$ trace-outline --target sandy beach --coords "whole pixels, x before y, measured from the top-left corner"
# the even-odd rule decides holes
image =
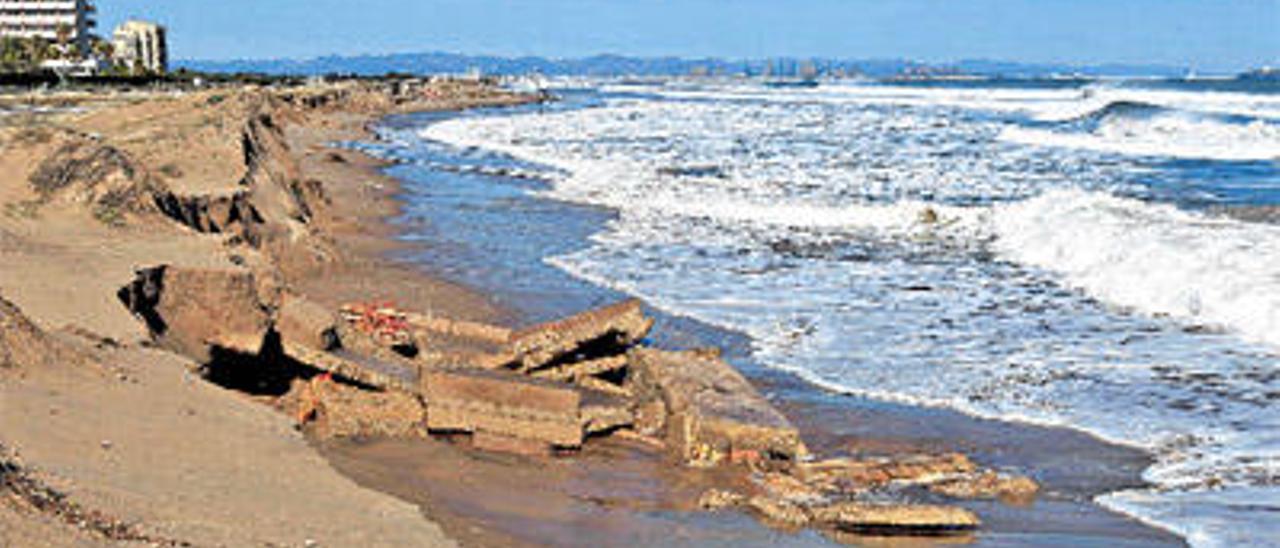
[[[291,89],[227,88],[190,92],[138,92],[56,97],[8,96],[0,104],[48,103],[59,107],[41,114],[12,113],[0,118],[0,320],[0,544],[20,546],[162,545],[221,546],[649,545],[812,544],[885,542],[877,536],[854,537],[798,526],[765,526],[747,509],[702,512],[699,499],[710,489],[753,492],[741,472],[676,466],[653,436],[600,436],[569,457],[535,457],[480,451],[454,437],[416,435],[325,439],[300,414],[296,383],[275,388],[234,375],[210,383],[208,365],[224,353],[263,359],[263,339],[246,340],[245,333],[274,333],[290,342],[289,301],[331,313],[350,303],[393,303],[396,308],[494,329],[520,328],[566,311],[517,309],[497,290],[429,273],[432,267],[393,258],[417,244],[399,240],[405,184],[383,172],[389,164],[339,144],[374,139],[371,126],[390,114],[523,104],[535,100],[472,83],[447,81],[412,87],[366,82]],[[1040,482],[1037,502],[965,501],[925,493],[921,501],[962,507],[983,518],[983,527],[948,540],[997,544],[1097,542],[1138,546],[1181,544],[1179,538],[1101,509],[1091,496],[1139,482],[1148,457],[1073,432],[972,419],[957,413],[846,399],[750,362],[740,336],[658,315],[658,334],[680,348],[717,345],[792,423],[818,458],[852,454],[894,458],[961,452],[983,469],[1015,470]],[[159,330],[137,303],[149,291],[139,270],[163,266],[167,273],[198,272],[189,300],[225,302],[198,315],[173,317]],[[298,314],[304,325],[324,313]]]

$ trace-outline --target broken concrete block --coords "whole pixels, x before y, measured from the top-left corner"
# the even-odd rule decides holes
[[[423,373],[422,388],[428,407],[428,427],[433,431],[487,432],[536,441],[559,447],[580,447],[583,437],[583,427],[579,413],[581,394],[575,390],[513,374],[495,371],[465,369],[450,371],[431,371]]]
[[[897,504],[885,505],[856,502],[840,502],[826,505],[809,507],[809,514],[815,523],[849,532],[877,534],[902,534],[906,535],[941,534],[969,531],[977,528],[982,523],[975,514],[963,508],[937,505],[905,505]]]
[[[321,351],[334,349],[339,343],[336,328],[336,316],[333,312],[314,302],[291,293],[283,293],[281,303],[276,315],[275,328],[285,346],[298,345]]]
[[[425,435],[425,410],[418,398],[410,394],[395,391],[379,392],[360,389],[318,377],[306,382],[297,397],[299,418],[304,420],[313,434],[322,439],[361,437],[412,437]]]
[[[1039,490],[1039,485],[1033,480],[1024,476],[1004,476],[991,471],[981,473],[952,478],[930,485],[929,489],[934,492],[955,498],[970,499],[991,499],[996,498],[1015,503],[1023,503],[1033,501]]]
[[[603,308],[589,311],[561,320],[535,326],[513,333],[509,345],[512,353],[519,359],[522,369],[527,371],[548,365],[561,358],[585,351],[589,353],[598,349],[623,349],[643,339],[652,327],[654,321],[644,315],[639,301],[633,299]]]
[[[341,348],[349,352],[369,358],[389,362],[409,361],[418,357],[419,351],[416,345],[411,338],[389,338],[381,336],[358,325],[348,321],[339,321],[335,331]]]
[[[767,495],[772,498],[803,505],[811,504],[823,500],[823,493],[801,480],[789,474],[774,472],[768,472],[756,477],[755,481]]]
[[[520,455],[534,457],[546,457],[553,455],[553,448],[544,441],[515,437],[482,430],[477,430],[472,437],[472,447],[484,451]]]
[[[669,445],[683,461],[694,464],[714,464],[728,460],[732,454],[748,455],[753,453],[768,461],[791,461],[807,452],[795,427],[779,412],[733,367],[711,354],[700,352],[671,352],[637,347],[630,354],[629,385],[641,405],[660,400],[667,411],[665,430]]]
[[[736,507],[744,503],[746,499],[743,495],[734,492],[712,488],[704,492],[698,499],[697,506],[705,510],[717,510]]]
[[[460,321],[405,312],[403,316],[419,353],[416,359],[429,368],[448,368],[469,367],[485,369],[495,369],[507,366],[515,362],[516,358],[507,347],[511,331],[501,327],[474,322]]]
[[[811,517],[805,508],[797,504],[783,500],[766,496],[756,496],[750,498],[746,504],[749,509],[759,514],[764,521],[771,524],[788,528],[799,528],[807,525],[811,522]]]
[[[306,366],[338,376],[365,385],[386,390],[397,390],[405,392],[415,392],[417,371],[404,369],[396,364],[378,362],[366,359],[360,362],[354,357],[344,357],[328,352],[321,351],[305,345],[284,342],[282,351],[284,355]]]
[[[606,395],[602,393],[585,392],[581,403],[580,414],[584,430],[588,434],[597,434],[632,425],[634,421],[634,414],[631,409],[629,402],[623,399]]]
[[[510,341],[512,333],[510,329],[483,323],[457,320],[406,312],[403,316],[411,329],[434,335],[458,339],[465,339],[471,341],[481,341],[496,345],[504,345]]]
[[[214,347],[247,354],[258,354],[272,324],[268,304],[261,302],[256,280],[250,272],[238,269],[202,269],[166,266],[138,270],[134,281],[119,291],[118,296],[133,313],[144,320],[153,336],[165,346],[203,362],[210,361]]]
[[[667,412],[664,403],[659,399],[653,399],[636,406],[635,415],[635,422],[634,426],[637,432],[646,436],[658,436],[665,432]]]
[[[558,381],[575,381],[589,377],[613,372],[625,368],[627,364],[627,357],[623,355],[605,357],[597,359],[563,364],[531,372],[532,377]]]
[[[916,484],[927,484],[970,473],[977,468],[965,455],[958,453],[940,455],[919,455],[897,456],[890,458],[867,458],[861,459],[841,458],[802,463],[798,467],[798,473],[807,482],[831,491],[861,491],[894,482]]]
[[[589,390],[603,393],[623,398],[630,398],[632,395],[631,391],[625,387],[594,377],[586,376],[577,380],[576,384],[581,387]]]

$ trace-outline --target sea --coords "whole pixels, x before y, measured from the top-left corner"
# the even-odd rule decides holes
[[[979,417],[1071,428],[1152,454],[1145,486],[1099,495],[1098,504],[1178,534],[1195,546],[1265,545],[1280,542],[1280,223],[1280,84],[1223,80],[997,80],[938,82],[825,82],[816,88],[768,87],[759,82],[672,79],[668,81],[578,80],[551,90],[562,99],[549,105],[405,121],[385,128],[373,152],[433,170],[472,174],[468,184],[484,186],[487,176],[501,177],[514,205],[521,196],[581,209],[589,222],[568,220],[519,249],[472,250],[473,254],[510,253],[602,288],[641,298],[656,309],[746,335],[752,359],[828,390],[901,404],[946,408]],[[455,209],[439,209],[420,239],[447,246],[453,231],[480,231],[503,222],[501,209],[463,223]],[[484,277],[481,261],[454,272],[463,281]]]

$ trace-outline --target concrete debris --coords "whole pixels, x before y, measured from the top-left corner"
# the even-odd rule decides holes
[[[462,321],[430,316],[416,313],[405,312],[402,316],[412,329],[432,335],[461,339],[465,339],[471,342],[486,342],[496,345],[504,345],[511,339],[512,331],[506,328],[475,322]]]
[[[940,455],[923,455],[859,459],[843,458],[804,463],[799,464],[799,475],[809,483],[833,491],[863,490],[881,486],[894,482],[916,484],[926,484],[974,472],[977,468],[965,455],[955,453]]]
[[[317,370],[323,371],[363,385],[383,390],[396,390],[408,393],[416,393],[416,370],[411,372],[402,368],[397,368],[395,364],[364,362],[357,361],[354,356],[344,357],[334,353],[321,351],[305,345],[289,343],[283,345],[283,353],[290,358]]]
[[[605,357],[597,359],[564,364],[547,368],[532,372],[533,377],[551,380],[564,381],[580,381],[589,377],[615,372],[626,367],[628,363],[627,357],[623,355]]]
[[[950,534],[978,527],[978,517],[958,507],[861,502],[862,495],[896,485],[920,485],[942,495],[964,498],[1027,499],[1039,489],[1032,480],[981,471],[965,456],[957,453],[886,458],[838,458],[811,462],[797,429],[714,349],[673,352],[638,346],[654,323],[633,300],[514,332],[497,326],[451,320],[398,310],[389,303],[349,303],[335,313],[242,271],[204,271],[163,267],[144,270],[120,295],[161,340],[196,356],[214,346],[250,353],[263,351],[265,341],[277,340],[280,354],[323,376],[294,380],[289,395],[300,420],[316,437],[400,437],[433,434],[468,434],[473,449],[538,457],[581,447],[588,436],[614,435],[666,453],[688,466],[730,465],[723,470],[754,480],[755,490],[747,494],[711,489],[696,501],[704,509],[742,507],[783,528],[815,527],[852,534]]]
[[[811,517],[804,507],[798,504],[784,500],[765,496],[750,497],[746,503],[748,508],[761,516],[764,521],[773,525],[788,529],[797,529],[809,525]]]
[[[854,502],[842,502],[821,506],[810,507],[808,515],[818,524],[849,532],[895,535],[946,534],[969,531],[977,528],[981,523],[978,517],[970,511],[959,507],[933,505],[873,504]]]
[[[630,407],[629,400],[586,392],[583,397],[580,411],[580,415],[585,433],[589,435],[593,435],[612,431],[624,427],[631,426],[635,420],[634,414]]]
[[[375,392],[341,384],[321,375],[309,381],[296,380],[294,389],[297,405],[296,415],[312,434],[321,439],[386,437],[399,438],[420,436],[425,435],[425,410],[422,404],[416,397],[404,392]]]
[[[689,464],[710,465],[727,461],[737,454],[756,465],[771,461],[790,462],[807,453],[795,427],[757,392],[753,386],[731,366],[719,358],[700,352],[671,352],[639,347],[630,352],[630,373],[626,381],[640,404],[660,400],[666,410],[665,429],[668,444],[679,459]]]
[[[736,507],[742,505],[746,499],[743,495],[733,492],[714,488],[706,490],[699,498],[697,504],[698,507],[705,510],[717,510]]]
[[[535,326],[513,333],[509,343],[511,351],[517,357],[521,370],[528,371],[552,365],[559,360],[573,357],[578,354],[605,355],[622,350],[642,340],[653,326],[653,320],[644,315],[639,301],[633,299],[602,308],[585,312],[566,319]]]
[[[422,388],[428,407],[428,428],[433,431],[454,432],[486,432],[541,442],[549,446],[572,448],[581,447],[584,431],[579,413],[581,396],[577,391],[512,373],[478,370],[429,371],[423,375]]]
[[[767,472],[753,479],[766,495],[772,498],[799,504],[812,504],[824,500],[824,494],[819,490],[809,484],[790,474],[774,472]]]
[[[278,311],[275,328],[285,346],[300,346],[319,351],[328,351],[337,348],[340,344],[337,332],[336,316],[330,309],[291,293],[285,293]]]
[[[247,354],[258,354],[272,326],[271,307],[260,296],[258,282],[250,271],[239,269],[199,269],[163,265],[136,271],[136,279],[117,293],[119,297],[131,311],[145,322],[151,333],[162,345],[203,362],[209,361],[215,348]]]
[[[486,430],[477,430],[472,437],[472,447],[479,450],[496,453],[502,453],[534,457],[547,457],[554,454],[553,448],[543,441],[491,432]]]
[[[1039,490],[1039,485],[1033,480],[1024,476],[1007,476],[998,474],[992,471],[985,472],[953,478],[930,485],[929,489],[934,492],[955,498],[968,499],[992,499],[997,498],[1014,503],[1024,503],[1033,501]]]

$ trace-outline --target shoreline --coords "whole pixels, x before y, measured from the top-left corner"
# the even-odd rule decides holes
[[[1072,446],[1071,458],[1087,455],[1094,459],[1094,466],[1074,477],[1060,473],[1071,465],[1060,463],[1051,466],[1060,469],[1047,487],[1063,489],[1079,514],[1082,508],[1091,508],[1095,520],[1106,523],[1094,532],[1117,532],[1129,527],[1134,531],[1149,530],[1131,541],[1181,544],[1186,542],[1173,533],[1099,505],[1094,499],[1110,491],[1146,485],[1140,474],[1153,460],[1142,449],[1109,442],[1089,433],[1058,425],[1042,425],[974,416],[947,408],[889,402],[834,391],[810,382],[795,373],[769,368],[751,359],[744,335],[715,328],[694,320],[659,314],[659,337],[669,339],[677,346],[725,346],[734,363],[764,392],[801,428],[807,443],[818,453],[843,448],[854,438],[863,450],[889,452],[932,452],[959,451],[1001,466],[1032,467],[1054,458],[1055,447]],[[415,264],[432,276],[450,278],[429,258]],[[564,313],[555,307],[531,314],[525,310],[525,322]],[[1027,451],[1018,446],[1031,439],[1045,444],[1039,451]],[[577,303],[606,301],[605,297],[574,299],[556,293],[563,300]],[[889,435],[906,424],[924,434]],[[1004,517],[1000,534],[1018,530],[1009,523],[1020,519]],[[471,288],[479,293],[503,293],[492,287]],[[851,428],[840,423],[856,416],[861,423]],[[664,331],[662,322],[682,324]],[[518,269],[508,276],[526,276],[528,272]],[[980,439],[989,435],[997,440],[983,443]],[[400,186],[415,184],[412,180],[402,180]],[[399,200],[409,199],[402,191]],[[600,293],[613,293],[601,288]]]
[[[0,292],[64,345],[104,365],[112,375],[27,365],[13,381],[0,369],[0,388],[17,404],[0,406],[0,426],[44,421],[42,413],[66,414],[48,421],[73,433],[58,441],[29,427],[8,429],[1,442],[14,435],[24,456],[74,501],[121,518],[160,538],[187,540],[193,535],[235,543],[255,537],[285,539],[270,527],[251,527],[239,534],[220,529],[238,524],[232,516],[254,506],[241,500],[206,530],[191,527],[195,515],[183,484],[150,479],[144,447],[187,443],[181,422],[137,416],[113,426],[85,419],[105,408],[131,418],[141,392],[191,385],[191,362],[172,353],[153,350],[142,326],[113,300],[122,276],[161,257],[168,264],[279,266],[291,290],[330,310],[352,301],[377,300],[456,319],[514,325],[528,321],[489,288],[469,287],[431,274],[393,255],[417,245],[402,240],[393,219],[403,214],[405,182],[384,173],[389,164],[360,152],[332,147],[332,143],[373,139],[371,128],[392,113],[434,108],[465,108],[530,100],[512,96],[387,105],[376,96],[321,94],[291,98],[307,107],[279,131],[283,148],[267,139],[263,151],[290,156],[296,165],[274,166],[296,181],[319,180],[327,194],[301,203],[308,225],[284,239],[270,233],[243,233],[264,243],[251,247],[228,242],[226,235],[240,228],[226,223],[211,233],[177,230],[142,213],[110,211],[129,220],[120,228],[84,226],[85,206],[75,198],[53,198],[30,219],[11,213],[0,226],[0,252],[29,262],[21,271],[10,265]],[[289,456],[308,462],[301,471],[277,472],[285,482],[313,473],[325,487],[311,496],[376,506],[395,523],[386,534],[448,543],[436,528],[455,541],[476,545],[537,543],[536,539],[572,542],[586,537],[608,542],[620,529],[654,542],[674,525],[689,534],[690,544],[730,535],[738,541],[824,544],[830,541],[813,532],[794,534],[768,529],[742,511],[699,513],[688,507],[700,490],[721,480],[702,473],[671,469],[651,448],[619,441],[588,445],[580,457],[584,469],[520,482],[528,499],[514,514],[538,509],[540,499],[552,490],[561,512],[541,515],[549,524],[532,538],[490,530],[496,523],[481,502],[502,499],[514,486],[504,477],[545,470],[520,459],[503,459],[454,448],[439,440],[324,444],[294,432],[285,417],[253,397],[198,380],[193,403],[170,397],[141,408],[158,417],[210,415],[202,434],[214,439],[230,435],[220,416],[254,416],[238,433],[260,444],[241,453],[175,456],[193,462],[224,457],[264,466],[262,448],[285,438]],[[828,449],[898,421],[945,432],[956,426],[928,410],[872,404],[861,417],[881,416],[839,433],[833,425],[843,424],[849,407],[833,395],[792,375],[747,367],[750,378],[764,391],[785,393],[780,402],[816,448]],[[208,164],[231,157],[218,147],[194,156],[144,143],[124,149],[145,164],[176,157],[174,164],[152,165],[151,170],[180,173],[168,183],[187,195],[239,197],[229,184],[243,174]],[[330,535],[362,535],[358,513],[322,505],[306,510],[287,489],[275,504],[307,513],[278,519],[304,531],[317,519],[333,521],[296,543]],[[470,489],[458,490],[443,503],[422,495],[457,478],[403,476],[407,464],[471,466]],[[155,126],[121,126],[90,111],[76,123],[125,142]],[[961,442],[881,437],[879,450],[972,449]],[[94,297],[79,310],[66,311],[68,294],[47,286],[50,280],[79,286],[70,294]],[[84,272],[64,272],[85,261],[102,266],[106,279],[90,284]],[[174,507],[162,509],[135,501],[142,493],[166,493]],[[234,91],[199,94],[209,111],[234,98]],[[998,503],[974,503],[997,515],[995,527],[1026,517],[1001,517]],[[621,498],[593,492],[593,485],[612,485],[629,493]],[[5,186],[0,197],[8,204],[27,196]],[[84,443],[96,444],[107,458],[82,454]],[[138,439],[139,419],[159,433]],[[169,111],[158,101],[159,115],[186,116],[185,107]],[[247,181],[261,162],[282,161],[271,158],[249,160]],[[39,255],[51,249],[76,251],[46,259]],[[26,168],[39,161],[39,155],[15,160]],[[699,327],[674,338],[706,336]],[[174,477],[193,481],[190,471],[174,470]],[[200,484],[218,476],[212,471],[195,477]],[[72,395],[43,394],[53,385]],[[529,518],[516,523],[536,528],[540,521]],[[165,237],[178,238],[179,245],[154,241]],[[217,134],[203,137],[214,144],[225,139]],[[112,108],[149,109],[145,103]],[[630,472],[620,477],[614,468],[621,464]],[[206,211],[195,223],[212,223]],[[94,218],[115,219],[95,209]],[[178,134],[175,143],[187,143],[189,136]],[[996,443],[991,454],[1009,450]],[[405,492],[416,481],[423,490]]]

